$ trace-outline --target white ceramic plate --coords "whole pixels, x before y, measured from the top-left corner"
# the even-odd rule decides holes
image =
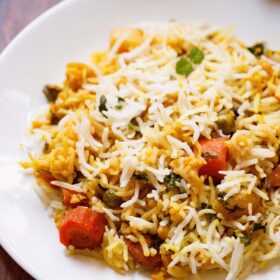
[[[280,48],[280,3],[276,0],[237,0],[233,1],[215,0],[154,0],[150,1],[124,0],[91,0],[73,1],[69,0],[61,3],[47,12],[36,20],[17,36],[0,56],[0,179],[0,242],[12,257],[26,270],[37,279],[84,279],[110,279],[114,278],[141,279],[144,275],[136,274],[120,276],[96,260],[83,257],[65,257],[63,246],[58,242],[58,234],[53,222],[48,216],[32,185],[32,179],[22,175],[16,163],[20,158],[19,144],[27,127],[27,123],[30,113],[40,106],[45,103],[41,90],[44,84],[54,82],[61,82],[63,79],[65,63],[75,60],[87,60],[92,51],[105,48],[108,43],[109,31],[112,27],[123,26],[144,21],[166,21],[174,18],[187,22],[198,20],[205,20],[212,24],[217,24],[223,26],[232,25],[237,35],[248,43],[252,43],[256,40],[266,40],[272,48]],[[251,276],[252,279],[280,279],[280,266],[275,265],[266,271]],[[218,279],[216,274],[212,279]]]

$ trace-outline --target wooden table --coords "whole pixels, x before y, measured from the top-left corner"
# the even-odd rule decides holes
[[[50,7],[61,1],[59,0],[0,0],[0,53],[4,48],[15,35],[19,32],[31,21]],[[0,280],[31,280],[34,279],[30,276],[11,259],[0,245]]]

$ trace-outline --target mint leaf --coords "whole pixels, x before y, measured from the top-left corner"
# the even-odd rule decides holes
[[[201,50],[196,47],[193,47],[190,52],[189,56],[188,56],[191,61],[196,64],[200,64],[203,60],[204,58],[204,54]]]
[[[98,108],[101,113],[106,117],[103,112],[104,111],[108,111],[107,106],[106,107],[107,100],[105,96],[103,94],[100,98],[100,103]]]
[[[176,73],[179,74],[187,76],[194,70],[192,65],[190,61],[184,58],[181,58],[176,64]]]

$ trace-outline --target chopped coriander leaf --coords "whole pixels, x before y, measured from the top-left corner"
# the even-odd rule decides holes
[[[179,74],[187,76],[194,70],[192,65],[190,61],[184,58],[181,58],[176,64],[176,73]]]
[[[250,244],[251,238],[252,237],[251,234],[247,233],[246,234],[245,232],[243,237],[240,237],[240,241],[246,246]]]
[[[137,130],[138,126],[138,123],[135,116],[134,118],[132,118],[130,122],[128,124],[128,128],[133,131]]]
[[[256,43],[256,44],[250,47],[248,47],[248,50],[254,55],[258,57],[259,56],[263,55],[265,50],[265,46],[264,43],[260,42],[261,43]]]
[[[191,61],[196,64],[200,64],[203,60],[204,58],[204,54],[201,50],[196,47],[193,47],[190,52],[189,56],[188,56]]]
[[[120,104],[115,106],[116,110],[121,110],[123,107],[124,106]]]
[[[205,213],[206,220],[210,223],[214,220],[217,219],[217,214],[211,213]]]
[[[128,128],[133,131],[137,130],[136,129],[134,125],[130,122],[128,124]]]
[[[74,178],[73,183],[76,183],[74,184],[79,183],[86,177],[80,172],[81,171],[76,170],[75,173],[76,173],[76,177]]]
[[[119,104],[115,106],[116,111],[117,110],[121,110],[123,108],[123,104],[121,104],[125,102],[125,100],[123,98],[119,97],[117,97],[118,101]]]
[[[132,118],[130,122],[131,122],[133,125],[138,126],[138,123],[136,117]]]
[[[118,102],[125,102],[125,99],[121,98],[123,97],[118,97]]]
[[[219,201],[223,203],[224,202],[224,198],[225,194],[224,192],[219,192],[217,195],[218,202]]]
[[[135,171],[133,175],[133,179],[140,180],[147,180],[147,175],[144,173],[139,171]]]
[[[173,172],[172,171],[169,175],[165,176],[165,177],[164,181],[167,186],[168,191],[169,190],[172,190],[179,185],[181,180],[181,176],[176,174]]]
[[[156,249],[157,250],[159,250],[161,245],[163,242],[162,238],[161,240],[160,237],[157,235],[153,235],[151,236],[152,238],[152,247]]]
[[[102,185],[98,183],[98,193],[102,195],[103,197],[103,195],[106,190]]]
[[[265,232],[266,228],[266,226],[261,224],[262,223],[255,223],[253,229],[253,231],[262,230]]]
[[[201,203],[201,209],[207,209],[208,208],[208,204],[206,203]]]
[[[107,100],[105,96],[103,94],[100,98],[100,103],[98,108],[101,113],[105,116],[103,113],[103,111],[108,111],[107,107],[106,106]]]

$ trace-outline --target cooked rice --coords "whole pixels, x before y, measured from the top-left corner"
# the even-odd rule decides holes
[[[47,115],[34,120],[31,130],[31,142],[26,146],[31,161],[22,163],[23,168],[33,168],[39,185],[38,191],[55,214],[55,220],[58,226],[67,208],[62,203],[61,189],[53,189],[44,179],[45,175],[53,177],[51,184],[87,195],[92,209],[106,214],[108,221],[101,248],[96,250],[93,255],[101,257],[114,269],[120,273],[139,268],[139,264],[130,256],[124,238],[140,243],[145,256],[159,254],[166,260],[161,271],[154,272],[155,279],[161,279],[167,274],[179,278],[209,270],[218,269],[226,271],[228,280],[246,276],[280,255],[280,189],[268,189],[263,181],[279,161],[280,125],[280,53],[268,50],[259,58],[250,53],[244,43],[235,38],[229,29],[215,29],[203,24],[194,24],[186,27],[176,22],[160,25],[146,25],[113,31],[109,49],[102,52],[93,53],[90,64],[72,63],[67,65],[66,78],[57,98],[50,106]],[[198,174],[198,169],[205,164],[198,139],[225,135],[217,124],[218,118],[232,110],[237,111],[236,129],[227,142],[230,156],[224,179],[219,183]],[[175,70],[178,59],[188,53],[192,46],[197,46],[206,56],[188,77],[177,74]],[[246,210],[242,216],[229,219],[217,205],[219,196],[223,195],[224,201],[233,203],[245,192],[247,196]],[[98,194],[100,187],[114,191],[123,201],[118,209],[110,208]],[[159,248],[152,248],[143,237],[146,233],[160,236],[163,241]],[[169,191],[164,180],[173,172],[181,176],[175,189]],[[264,230],[252,231],[257,222],[265,226]],[[146,176],[144,180],[134,179],[137,172]],[[254,207],[253,197],[258,197],[259,207]],[[144,189],[148,183],[150,187],[143,197]],[[105,96],[106,108],[102,102]]]

